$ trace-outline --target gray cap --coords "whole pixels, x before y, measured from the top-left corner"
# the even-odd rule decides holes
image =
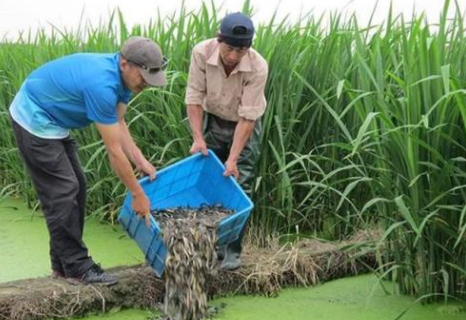
[[[162,86],[166,84],[165,73],[161,70],[166,66],[167,62],[163,56],[160,47],[152,40],[144,37],[134,36],[125,41],[121,49],[121,53],[123,57],[134,64],[139,68],[144,79],[150,86]]]

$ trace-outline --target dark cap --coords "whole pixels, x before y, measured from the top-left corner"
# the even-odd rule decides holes
[[[228,44],[234,47],[251,47],[252,41],[254,34],[254,26],[252,20],[247,16],[239,12],[226,15],[223,19],[220,26],[220,35],[223,41]]]
[[[144,37],[136,36],[126,40],[121,49],[121,53],[123,57],[137,66],[140,70],[142,76],[148,85],[153,86],[162,86],[166,84],[165,73],[161,70],[166,66],[166,61],[163,57],[160,47],[152,40]]]

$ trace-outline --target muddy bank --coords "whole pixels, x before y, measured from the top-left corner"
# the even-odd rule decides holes
[[[218,297],[233,294],[259,294],[269,296],[276,296],[282,288],[290,286],[307,286],[341,277],[363,273],[375,267],[376,263],[373,254],[353,251],[344,251],[340,248],[366,240],[360,238],[349,242],[337,243],[323,243],[316,241],[306,241],[294,246],[272,247],[265,249],[246,248],[243,257],[243,266],[235,272],[218,270],[208,278],[207,288],[209,297]],[[119,276],[120,282],[113,287],[70,285],[66,281],[47,278],[30,279],[0,284],[0,319],[24,320],[31,319],[64,318],[83,315],[90,312],[107,312],[115,308],[140,308],[151,309],[159,307],[164,298],[164,283],[154,275],[151,269],[143,266],[121,267],[108,270]]]

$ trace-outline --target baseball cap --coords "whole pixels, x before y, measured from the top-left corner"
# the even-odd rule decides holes
[[[251,47],[252,41],[254,34],[254,26],[252,20],[247,16],[240,12],[237,12],[226,15],[223,19],[220,26],[220,34],[223,40],[228,44],[234,47]]]
[[[131,62],[139,68],[142,76],[147,84],[151,86],[162,86],[166,84],[166,79],[163,70],[168,62],[163,56],[160,48],[153,40],[140,36],[134,36],[126,40],[121,49],[121,53],[124,58]]]

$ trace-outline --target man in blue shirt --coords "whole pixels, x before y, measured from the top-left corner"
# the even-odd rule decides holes
[[[70,129],[81,129],[94,122],[105,145],[111,163],[115,172],[129,190],[133,198],[133,210],[148,221],[150,212],[150,202],[140,186],[133,172],[132,163],[140,170],[154,179],[156,174],[156,169],[143,155],[132,139],[124,118],[131,92],[138,93],[148,86],[161,86],[166,84],[165,76],[162,70],[166,62],[158,45],[149,39],[141,37],[132,37],[125,42],[120,53],[109,54],[80,53],[63,57],[45,64],[30,74],[20,88],[9,109],[15,136],[19,150],[30,174],[44,213],[50,236],[50,257],[54,277],[64,277],[84,283],[102,283],[108,285],[116,284],[117,280],[114,276],[106,273],[92,260],[82,239],[83,233],[86,196],[86,181],[78,158],[75,141],[69,135]]]

